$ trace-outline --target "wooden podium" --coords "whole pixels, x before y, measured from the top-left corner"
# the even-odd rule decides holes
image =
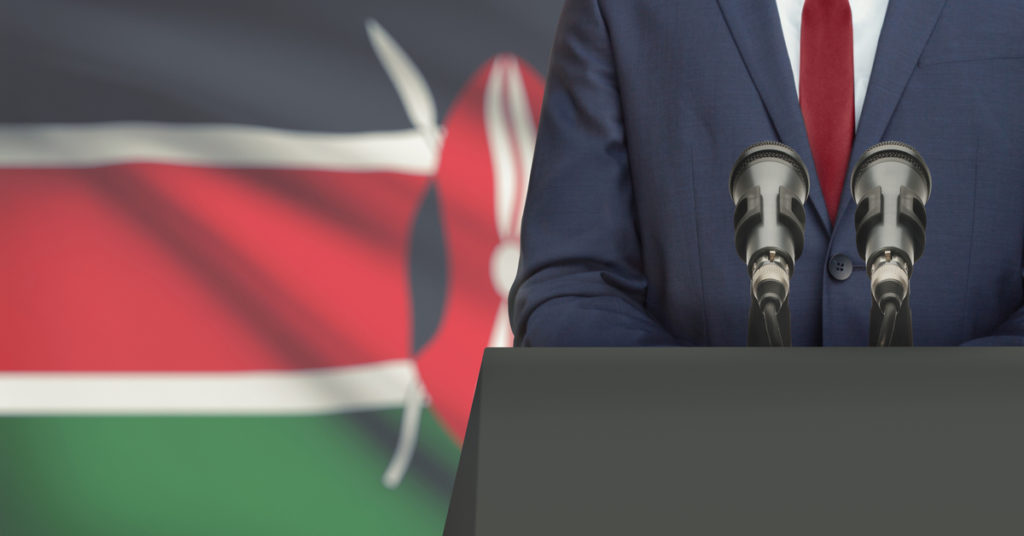
[[[488,349],[484,358],[444,534],[448,536],[627,535],[961,535],[1024,534],[1024,348],[658,348],[552,349]]]

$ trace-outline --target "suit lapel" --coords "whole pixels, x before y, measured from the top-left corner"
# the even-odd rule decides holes
[[[852,149],[846,184],[843,189],[836,225],[848,225],[843,219],[852,217],[852,197],[849,190],[850,175],[856,162],[866,149],[882,140],[883,135],[944,5],[947,0],[890,0],[882,29],[872,70],[869,85]]]
[[[719,0],[719,5],[742,58],[767,110],[780,141],[794,148],[804,161],[811,175],[809,199],[818,218],[826,230],[830,228],[830,222],[815,168],[798,99],[792,71],[775,2],[766,0],[753,1],[743,0]]]

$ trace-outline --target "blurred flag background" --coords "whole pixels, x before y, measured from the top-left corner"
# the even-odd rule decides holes
[[[518,258],[518,231],[551,42],[561,2],[546,0],[298,0],[294,1],[188,0],[6,0],[0,26],[0,535],[440,534],[482,349],[510,344],[505,298]]]

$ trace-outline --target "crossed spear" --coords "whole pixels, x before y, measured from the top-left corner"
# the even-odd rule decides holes
[[[536,138],[536,128],[518,61],[513,55],[503,55],[496,58],[485,89],[483,116],[492,169],[495,227],[499,242],[491,253],[490,276],[495,293],[502,298],[496,312],[488,344],[492,347],[510,346],[512,341],[507,310],[507,295],[515,276],[519,257],[519,232]],[[367,19],[365,26],[372,48],[396,90],[408,118],[432,154],[441,155],[446,132],[439,122],[435,99],[422,73],[402,48],[377,20]],[[411,383],[406,396],[397,445],[382,479],[384,485],[392,489],[398,486],[406,473],[416,445],[422,410],[430,398],[422,383],[418,380]]]

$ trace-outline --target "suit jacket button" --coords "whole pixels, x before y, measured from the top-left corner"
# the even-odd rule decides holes
[[[830,258],[827,266],[829,274],[832,278],[838,281],[843,281],[847,279],[852,275],[853,269],[853,264],[851,260],[848,256],[841,254],[837,254]]]

